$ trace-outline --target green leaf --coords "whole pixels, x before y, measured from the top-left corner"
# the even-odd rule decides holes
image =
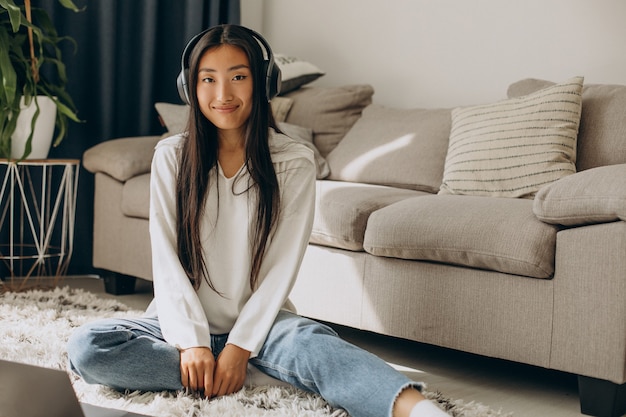
[[[79,123],[83,122],[77,116],[74,111],[73,111],[68,107],[62,103],[57,100],[55,100],[57,107],[58,111],[62,114],[66,116],[70,119],[75,122]]]
[[[10,45],[7,32],[0,31],[0,72],[2,79],[2,83],[3,95],[7,102],[9,103],[13,102],[16,92],[17,76],[9,55]]]
[[[85,7],[84,7],[80,9],[71,1],[73,0],[59,0],[59,1],[62,6],[75,12],[79,12],[85,9]]]
[[[8,159],[10,157],[11,137],[15,131],[16,125],[16,117],[13,117],[13,111],[0,112],[0,158]]]
[[[67,119],[63,117],[58,117],[57,119],[57,123],[58,133],[56,137],[53,142],[53,146],[55,147],[59,145],[65,136],[66,135],[67,127]]]
[[[65,84],[67,81],[66,67],[64,63],[60,60],[58,59],[48,58],[46,61],[51,64],[54,64],[56,67],[57,75],[60,81],[61,82]]]
[[[13,32],[17,32],[21,24],[21,11],[19,7],[11,0],[0,0],[0,7],[8,11],[10,21],[12,26]]]
[[[11,150],[11,137],[16,129],[17,121],[17,115],[19,111],[19,98],[17,95],[14,100],[10,105],[10,108],[4,116],[4,121],[2,127],[0,131],[0,157],[6,159],[10,158]]]
[[[35,102],[36,110],[31,121],[31,126],[29,135],[25,144],[24,151],[23,155],[19,159],[20,161],[24,159],[31,153],[32,149],[32,140],[34,135],[36,123],[40,113],[40,108],[38,103],[36,99],[33,101]]]

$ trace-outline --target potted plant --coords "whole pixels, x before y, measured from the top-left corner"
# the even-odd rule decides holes
[[[52,127],[51,140],[55,124],[58,130],[53,146],[58,145],[67,134],[68,120],[79,122],[73,102],[65,89],[67,81],[65,66],[62,60],[59,42],[68,41],[75,43],[73,39],[59,36],[46,11],[39,8],[31,7],[31,0],[24,0],[24,5],[17,5],[14,0],[0,0],[0,74],[1,78],[0,95],[0,158],[11,159],[25,159],[31,152],[35,124],[40,115],[42,106],[40,102],[51,99],[53,111],[56,110],[55,122]],[[26,144],[20,156],[11,156],[11,144],[20,114],[27,105],[34,105],[33,116],[26,133]],[[77,12],[81,10],[70,0],[58,0],[63,7]]]

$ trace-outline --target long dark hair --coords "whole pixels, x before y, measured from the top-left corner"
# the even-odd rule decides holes
[[[190,110],[186,134],[180,151],[176,187],[176,220],[178,257],[193,286],[197,290],[204,279],[213,291],[219,292],[211,281],[203,251],[200,232],[208,194],[211,169],[217,172],[218,150],[217,128],[201,113],[196,92],[199,61],[205,52],[214,47],[226,44],[236,46],[245,52],[248,58],[253,78],[253,99],[252,110],[245,127],[245,166],[252,180],[247,192],[256,193],[257,208],[255,225],[252,237],[252,260],[250,280],[250,289],[255,290],[266,248],[279,214],[280,200],[278,181],[271,159],[269,145],[269,128],[276,126],[265,92],[264,54],[259,44],[247,29],[234,25],[221,25],[213,28],[199,39],[189,58],[189,88]]]

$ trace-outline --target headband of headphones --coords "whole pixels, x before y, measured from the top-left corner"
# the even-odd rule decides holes
[[[280,92],[281,82],[281,72],[279,67],[275,64],[273,54],[267,41],[258,33],[248,28],[239,25],[238,27],[248,32],[257,42],[263,46],[266,55],[263,65],[263,71],[265,75],[265,95],[268,101],[275,97]],[[183,51],[181,62],[181,70],[177,78],[177,87],[180,97],[185,104],[190,104],[189,87],[188,83],[189,77],[189,59],[193,49],[202,36],[214,28],[209,28],[196,35],[188,42]]]

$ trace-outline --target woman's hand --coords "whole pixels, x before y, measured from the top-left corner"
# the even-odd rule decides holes
[[[210,397],[214,389],[213,383],[214,379],[215,363],[215,359],[213,353],[209,347],[195,347],[182,350],[180,354],[181,381],[183,386],[194,391],[204,391],[205,397]]]
[[[218,357],[213,379],[213,383],[212,396],[217,396],[228,395],[238,391],[243,387],[245,381],[248,361],[250,356],[250,352],[235,345],[227,344]]]

